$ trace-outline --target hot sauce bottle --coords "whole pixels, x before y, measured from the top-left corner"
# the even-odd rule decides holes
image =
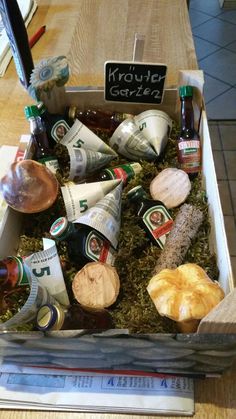
[[[146,193],[143,188],[139,185],[131,189],[127,194],[127,198],[132,202],[136,203],[136,214],[139,220],[140,226],[146,231],[147,235],[154,244],[159,245],[163,250],[166,240],[166,236],[169,232],[173,224],[173,221],[166,207],[161,201],[149,199]]]
[[[193,86],[181,86],[179,90],[179,94],[181,102],[181,132],[177,142],[178,161],[181,169],[188,173],[189,177],[195,177],[201,169],[201,144],[199,135],[194,127],[194,113],[192,100],[193,96]]]
[[[109,241],[105,239],[102,235],[95,230],[87,226],[76,223],[69,222],[66,217],[60,217],[51,225],[50,232],[53,239],[60,241],[66,241],[68,246],[68,255],[78,269],[82,268],[87,263],[93,261],[98,261],[112,265],[114,264],[115,258],[115,249],[111,245]]]

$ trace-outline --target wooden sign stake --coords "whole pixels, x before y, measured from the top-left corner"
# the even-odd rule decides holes
[[[142,62],[144,49],[145,37],[145,36],[138,33],[136,33],[135,36],[134,40],[133,55],[133,61],[137,61]]]

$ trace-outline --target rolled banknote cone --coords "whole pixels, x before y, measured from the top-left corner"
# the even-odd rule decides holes
[[[76,220],[77,223],[87,225],[101,233],[112,245],[115,249],[117,247],[119,235],[121,219],[121,204],[122,186],[122,182],[119,185],[106,195],[92,207],[88,210]]]
[[[94,182],[87,184],[74,184],[71,182],[69,182],[62,187],[61,186],[61,190],[66,210],[67,217],[69,221],[74,221],[80,216],[87,210],[93,206],[108,193],[113,190],[116,186],[120,184],[121,180],[111,180],[99,182]]]
[[[107,165],[115,158],[114,154],[110,155],[92,150],[80,148],[75,148],[71,146],[67,146],[68,151],[70,160],[70,167],[69,180],[79,181],[96,172],[100,169]]]
[[[172,126],[172,120],[165,112],[157,110],[147,110],[134,117],[135,122],[143,134],[148,140],[154,149],[158,156],[162,152],[167,143],[168,139]]]
[[[120,154],[134,161],[144,160],[153,161],[157,158],[158,155],[152,147],[150,143],[144,136],[137,126],[132,118],[128,118],[120,124],[113,134],[109,141],[110,146],[116,151]]]
[[[105,154],[117,156],[117,153],[102,140],[93,132],[81,122],[77,119],[73,125],[60,142],[66,146],[71,146],[77,148],[83,148],[91,150],[100,152]]]

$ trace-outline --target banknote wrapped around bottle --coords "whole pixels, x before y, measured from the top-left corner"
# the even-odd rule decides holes
[[[140,162],[143,170],[133,178],[123,190],[121,228],[119,240],[118,254],[115,263],[115,267],[118,273],[121,285],[119,295],[114,305],[108,308],[116,328],[126,328],[135,333],[173,333],[177,331],[175,322],[159,315],[147,291],[147,286],[162,252],[160,248],[150,243],[143,230],[138,225],[135,216],[135,210],[126,199],[127,191],[140,184],[148,194],[151,181],[164,169],[168,167],[177,167],[176,142],[178,131],[175,125],[164,152],[157,164],[145,161]],[[210,229],[207,200],[205,192],[202,186],[200,173],[191,183],[191,190],[185,203],[200,209],[203,215],[203,220],[196,236],[192,238],[182,263],[195,263],[202,267],[213,281],[218,279],[218,272],[215,254],[211,253],[208,240]],[[65,216],[64,202],[58,201],[53,208],[53,212],[48,210],[39,214],[30,214],[27,218],[21,240],[19,251],[22,255],[39,250],[41,238],[47,236],[51,224],[57,217]],[[68,257],[65,241],[58,244],[58,251],[62,263],[63,271],[71,303],[76,304],[72,291],[72,282],[77,271]],[[57,157],[60,157],[60,167],[64,167],[58,174],[59,183],[63,184],[68,166],[68,153],[64,152],[65,147],[57,146]],[[172,219],[176,217],[180,208],[170,209]],[[122,157],[117,161],[111,162],[110,166],[127,162]]]

